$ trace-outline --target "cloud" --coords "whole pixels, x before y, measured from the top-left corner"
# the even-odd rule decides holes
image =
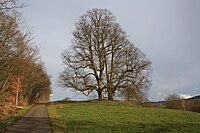
[[[166,97],[167,95],[167,94],[160,92],[155,93],[159,96],[161,96]]]
[[[190,95],[184,94],[180,94],[180,97],[183,99],[187,99],[193,97]]]
[[[199,16],[200,9],[199,7],[200,1],[164,1],[154,0],[150,2],[148,1],[127,0],[126,2],[122,1],[116,2],[114,0],[108,1],[104,0],[100,1],[69,1],[62,0],[58,2],[48,2],[47,6],[42,6],[46,4],[46,1],[35,0],[29,2],[30,6],[27,8],[23,8],[24,16],[26,16],[28,21],[35,31],[34,32],[34,36],[36,43],[41,49],[41,56],[44,61],[48,72],[52,77],[52,83],[54,94],[50,99],[61,99],[67,97],[73,99],[74,95],[70,90],[57,89],[56,85],[58,75],[63,69],[62,61],[60,57],[61,52],[69,46],[72,36],[71,31],[74,30],[74,23],[78,21],[79,16],[85,13],[89,9],[94,8],[105,8],[113,12],[113,15],[116,16],[117,20],[130,37],[129,38],[135,45],[143,51],[152,62],[153,72],[153,84],[150,90],[149,98],[155,101],[163,100],[168,95],[175,93],[175,94],[190,95],[194,96],[200,93],[200,70],[199,72],[200,64],[199,60],[200,54],[199,50],[200,48],[200,40],[199,36],[200,32],[200,14]]]

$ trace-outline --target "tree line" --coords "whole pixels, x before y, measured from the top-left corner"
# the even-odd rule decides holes
[[[33,38],[31,36],[31,32],[26,24],[23,23],[22,18],[19,12],[16,12],[18,8],[22,7],[23,5],[16,3],[19,1],[13,0],[8,1],[4,0],[0,0],[0,119],[5,116],[16,111],[16,110],[9,105],[24,105],[31,104],[35,101],[49,101],[49,94],[51,93],[51,89],[50,85],[51,85],[50,77],[47,72],[44,66],[44,62],[41,59],[39,55],[39,50],[33,42]]]
[[[127,35],[125,31],[121,28],[120,24],[116,22],[116,19],[111,12],[106,9],[92,9],[85,14],[80,17],[77,23],[75,23],[75,29],[72,34],[73,38],[71,42],[72,43],[70,49],[65,50],[62,54],[62,58],[65,65],[65,70],[60,74],[60,78],[59,82],[62,87],[68,88],[72,88],[83,93],[84,95],[89,96],[92,92],[96,91],[99,100],[103,100],[106,96],[111,101],[118,94],[122,96],[128,100],[136,100],[143,101],[148,91],[151,84],[151,62],[141,50],[133,45],[133,43],[129,40]]]

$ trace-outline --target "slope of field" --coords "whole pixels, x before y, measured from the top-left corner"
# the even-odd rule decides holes
[[[82,133],[144,133],[142,132],[149,133],[196,133],[200,132],[200,114],[196,113],[164,109],[148,108],[136,107],[118,102],[77,102],[75,103],[59,104],[48,106],[49,115],[52,127],[54,133],[75,133],[73,132]]]

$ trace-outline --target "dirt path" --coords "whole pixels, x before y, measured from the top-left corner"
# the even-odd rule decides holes
[[[6,133],[51,133],[51,129],[49,120],[46,107],[45,104],[39,104],[35,106],[34,106],[26,115],[15,123],[12,127],[8,128],[8,130],[4,132]]]

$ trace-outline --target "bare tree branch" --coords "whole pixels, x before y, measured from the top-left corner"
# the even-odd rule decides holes
[[[103,90],[107,91],[109,100],[112,100],[114,95],[117,90],[125,89],[127,87],[131,85],[139,87],[137,89],[143,88],[149,85],[145,84],[151,82],[149,75],[147,74],[151,67],[151,63],[141,51],[137,48],[127,39],[128,37],[117,22],[115,22],[115,18],[109,10],[103,9],[92,9],[85,14],[81,16],[79,20],[75,25],[75,29],[73,33],[72,45],[72,49],[69,51],[64,51],[62,54],[63,61],[65,64],[66,69],[64,71],[60,76],[60,82],[61,86],[66,87],[73,88],[79,91],[84,92],[90,93],[94,90],[96,90],[100,100],[104,99],[102,94]]]

